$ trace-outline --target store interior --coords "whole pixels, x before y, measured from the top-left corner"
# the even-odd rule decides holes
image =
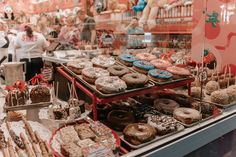
[[[0,157],[139,157],[236,157],[236,152],[236,44],[236,33],[235,28],[236,22],[236,0],[95,0],[0,0]]]

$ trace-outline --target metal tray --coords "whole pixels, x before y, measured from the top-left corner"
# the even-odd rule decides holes
[[[148,76],[149,80],[151,80],[154,84],[155,82],[155,85],[161,86],[165,85],[172,84],[183,81],[185,81],[190,80],[188,81],[193,80],[194,80],[194,77],[189,76],[189,77],[178,79],[173,80],[173,79],[167,81],[161,82],[156,81],[152,79],[152,78]],[[116,62],[121,65],[125,66],[129,69],[134,72],[139,72],[137,71],[131,67],[128,67],[117,60]]]
[[[146,146],[150,144],[163,139],[167,137],[171,136],[180,132],[184,130],[184,126],[182,125],[181,124],[177,131],[161,136],[156,136],[155,139],[152,140],[148,142],[143,143],[139,145],[134,145],[125,140],[124,135],[120,136],[120,139],[124,142],[130,147],[133,149],[138,149],[142,147]]]
[[[24,110],[36,108],[42,108],[50,106],[52,103],[53,102],[40,102],[42,103],[38,103],[30,104],[28,103],[24,105],[12,106],[8,106],[4,105],[4,107],[3,107],[5,111],[11,111]]]
[[[153,82],[149,81],[148,82],[144,87],[131,89],[127,89],[123,92],[108,94],[103,93],[96,89],[96,86],[89,83],[85,81],[82,77],[82,75],[78,75],[73,72],[68,68],[64,65],[62,64],[63,67],[65,71],[67,71],[69,73],[84,85],[92,91],[96,93],[97,95],[98,93],[98,97],[106,98],[115,96],[122,95],[133,92],[142,90],[151,88],[152,87],[156,85]]]

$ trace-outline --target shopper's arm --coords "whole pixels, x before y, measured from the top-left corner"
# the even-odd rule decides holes
[[[94,44],[95,43],[96,35],[96,30],[92,30],[91,33],[91,44]]]

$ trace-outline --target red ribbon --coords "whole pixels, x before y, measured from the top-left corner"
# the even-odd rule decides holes
[[[34,85],[41,83],[44,76],[41,74],[39,74],[35,76],[31,79],[31,84]]]

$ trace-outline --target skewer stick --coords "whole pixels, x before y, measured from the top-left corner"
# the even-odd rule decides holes
[[[37,140],[33,131],[33,130],[27,120],[23,117],[22,116],[23,123],[24,121],[26,131],[29,133],[30,137],[34,143],[37,143]]]
[[[6,148],[2,148],[3,156],[6,157],[11,157],[9,153],[7,146]]]
[[[9,153],[11,157],[16,157],[16,156],[13,146],[13,142],[11,138],[9,136],[8,141],[8,147]]]
[[[44,144],[46,149],[48,153],[48,156],[50,157],[54,157],[53,153],[52,153],[51,149],[50,149],[48,144],[47,141],[44,141]]]
[[[34,152],[36,156],[37,157],[43,157],[40,151],[35,143],[32,143],[32,147]]]
[[[35,132],[35,134],[39,142],[39,144],[42,154],[43,157],[49,157],[48,153],[43,141],[39,135],[38,132]]]
[[[25,145],[26,152],[29,157],[35,157],[35,155],[30,146],[29,143],[23,133],[21,133],[20,136]]]
[[[17,146],[16,145],[15,149],[17,153],[18,157],[28,157],[22,149],[21,149]]]

